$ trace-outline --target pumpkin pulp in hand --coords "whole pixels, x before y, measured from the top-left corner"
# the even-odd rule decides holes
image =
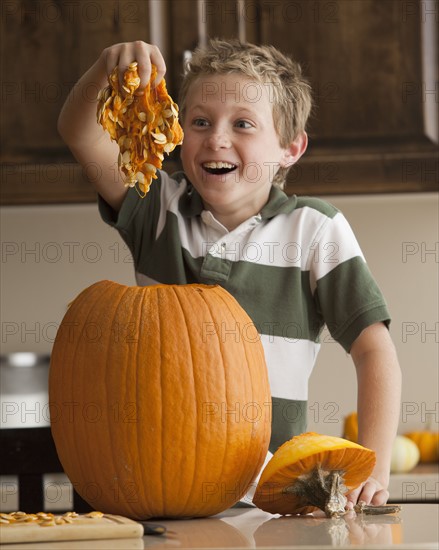
[[[157,179],[156,171],[161,168],[165,153],[169,154],[178,145],[182,144],[183,132],[178,120],[178,106],[168,94],[164,78],[156,87],[153,86],[158,70],[153,64],[150,80],[142,94],[138,95],[137,90],[140,84],[140,79],[137,68],[137,62],[132,62],[124,74],[124,82],[120,90],[118,66],[114,68],[109,78],[109,86],[101,91],[98,96],[97,121],[109,134],[112,140],[117,142],[120,149],[118,165],[125,177],[125,186],[136,187],[142,197],[146,195],[153,179]]]

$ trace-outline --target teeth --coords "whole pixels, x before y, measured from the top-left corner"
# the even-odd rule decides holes
[[[231,168],[235,168],[235,165],[230,163],[221,161],[217,162],[207,162],[202,165],[206,168],[214,169]]]

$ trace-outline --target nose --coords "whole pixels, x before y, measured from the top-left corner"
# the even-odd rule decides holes
[[[217,151],[223,148],[227,149],[231,147],[231,141],[226,131],[218,129],[212,131],[209,136],[206,137],[206,147],[215,151]]]

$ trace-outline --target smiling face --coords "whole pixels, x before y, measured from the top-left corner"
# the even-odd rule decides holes
[[[202,198],[206,209],[210,210],[229,230],[259,212],[267,202],[273,177],[280,166],[285,166],[291,159],[290,149],[281,148],[274,125],[269,87],[239,74],[200,76],[191,86],[187,98],[183,127],[184,137],[181,154],[184,171]]]

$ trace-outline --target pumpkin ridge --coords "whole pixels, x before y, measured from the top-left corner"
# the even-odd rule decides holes
[[[195,410],[198,410],[198,405],[197,401],[198,395],[196,379],[194,366],[193,353],[194,348],[190,333],[189,327],[190,325],[185,314],[185,310],[182,306],[181,298],[177,289],[179,287],[173,287],[174,293],[184,319],[185,319],[185,326],[188,342],[189,340],[189,347],[191,359],[191,368],[193,382],[195,406]],[[196,479],[195,462],[193,462],[191,488],[191,490],[187,492],[187,496],[182,508],[186,509],[189,502],[194,491]],[[194,423],[195,435],[195,456],[199,456],[197,450],[199,446],[198,444],[199,418],[198,421]],[[202,294],[196,292],[193,294]],[[195,295],[193,299],[197,299]],[[192,306],[191,302],[188,303]]]
[[[238,316],[243,317],[242,311],[235,298],[232,296],[233,299],[226,304],[224,290],[221,286],[216,294],[218,299],[221,303],[226,305],[230,313],[231,318],[239,330],[239,338],[242,339],[244,338]],[[250,463],[251,449],[249,445],[246,450],[246,458],[239,461],[239,470],[241,473],[249,471],[246,467]],[[241,498],[243,496],[257,473],[252,474],[250,479],[245,480],[245,483],[241,483],[237,488]],[[246,385],[247,394],[251,393],[251,399],[254,400],[254,387],[252,382],[250,386]],[[242,347],[246,362],[248,362],[248,348],[244,339],[244,344]],[[247,364],[247,374],[249,375],[243,378],[248,378],[252,381],[252,378],[250,375],[250,364]],[[248,404],[247,403],[239,403],[240,409],[246,410],[243,408]],[[254,424],[248,431],[250,435],[254,433]],[[243,311],[249,322],[252,322],[245,310]],[[253,463],[252,467],[253,473],[256,468]],[[225,369],[224,369],[226,377],[229,372]],[[248,395],[246,395],[246,401],[248,401]],[[236,316],[239,310],[240,315]],[[262,453],[261,454],[257,457],[260,459]],[[241,410],[239,414],[243,414]],[[249,386],[251,388],[249,392]]]
[[[175,415],[182,416],[183,410],[175,410],[175,400],[177,395],[177,403],[181,397],[181,385],[185,382],[174,379],[176,370],[180,368],[180,357],[174,348],[169,345],[169,335],[175,335],[175,326],[170,327],[170,310],[174,316],[177,312],[184,318],[181,304],[177,305],[178,301],[176,289],[176,285],[172,285],[168,288],[158,288],[159,303],[162,295],[166,299],[163,306],[159,307],[161,322],[161,326],[164,330],[164,337],[160,337],[160,342],[165,342],[163,359],[162,364],[167,367],[161,370],[163,383],[162,389],[168,398],[167,403],[162,402],[162,420],[163,424],[162,435],[162,453],[168,453],[172,448],[173,459],[181,460],[183,451],[179,442],[181,442],[184,449],[185,441],[184,430],[187,422],[179,422],[180,428],[178,432],[179,441],[173,441],[169,446],[168,432],[166,425],[174,422]],[[172,517],[181,514],[181,506],[179,502],[179,509],[175,511],[175,503],[167,496],[178,488],[177,492],[181,494],[181,482],[182,472],[177,475],[176,471],[165,465],[162,477],[163,501],[163,516]],[[177,340],[180,346],[181,340],[181,334],[179,331]],[[180,331],[182,323],[178,322],[178,327]],[[171,394],[171,401],[168,400]]]
[[[160,456],[164,456],[164,440],[165,428],[164,415],[163,388],[163,380],[164,374],[163,369],[160,369],[160,416],[162,420],[162,427],[160,441],[161,446],[160,449]],[[163,365],[163,356],[162,335],[161,337],[162,329],[161,330],[162,322],[162,309],[160,306],[160,289],[157,287],[155,294],[156,299],[155,307],[158,313],[159,322],[158,327],[159,334],[158,339],[160,343],[160,361]],[[161,500],[159,508],[163,511],[162,513],[164,516],[165,490],[165,477],[163,471],[163,460],[159,460],[160,468],[160,474]]]
[[[240,338],[242,338],[244,343],[243,349],[245,354],[248,377],[250,381],[251,395],[252,402],[259,402],[260,387],[264,384],[270,389],[267,369],[259,373],[259,377],[254,378],[251,374],[251,365],[258,365],[261,357],[265,365],[265,357],[262,345],[258,348],[253,345],[253,338],[247,342],[248,333],[246,329],[246,334],[241,326]],[[247,483],[247,488],[242,492],[243,496],[250,487],[254,480],[261,470],[268,451],[271,429],[271,416],[267,421],[264,408],[261,412],[261,418],[260,422],[265,425],[265,439],[267,443],[265,447],[262,443],[262,438],[259,448],[259,454],[252,467],[253,472]],[[235,318],[246,317],[249,325],[253,327],[255,336],[260,340],[260,334],[248,313],[244,309],[244,316],[241,312],[242,308],[237,300],[234,297],[228,307],[233,311]],[[267,396],[267,402],[262,403],[263,407],[268,406],[271,413],[271,391]],[[252,423],[251,434],[251,440],[257,432],[256,423]],[[251,454],[249,446],[247,452],[247,459],[249,465],[251,461]],[[220,298],[225,304],[225,297],[223,293]],[[250,469],[243,469],[243,471],[250,471]],[[255,384],[258,391],[255,391]]]
[[[148,287],[144,287],[142,294],[142,299],[138,313],[138,324],[139,338],[142,331],[145,330],[142,326],[142,315],[146,308],[145,305],[147,302],[151,308],[151,293]],[[136,372],[136,403],[141,403],[140,386],[137,382],[139,370],[139,366],[145,368],[141,356],[140,347],[137,347]],[[145,469],[141,468],[142,475],[141,476],[142,481],[141,486],[145,501],[147,504],[146,508],[152,509],[154,504],[153,499],[151,501],[149,490],[147,490],[148,484],[146,479],[145,481],[144,470]],[[137,428],[136,432],[138,448],[141,448],[140,443],[144,435],[142,432],[142,424],[139,417],[140,411],[136,410]]]
[[[77,308],[73,309],[69,309],[68,314],[75,315],[78,308],[81,312],[83,307],[86,311],[86,314],[84,322],[78,333],[72,355],[77,356],[81,343],[84,333],[85,328],[87,325],[87,321],[93,313],[94,306],[102,300],[102,297],[108,289],[108,284],[103,290],[99,284],[100,283],[96,283],[89,288],[93,291],[93,298],[96,290],[97,299],[90,304],[90,296],[83,291],[82,296],[78,297]],[[79,466],[81,477],[83,479],[88,477],[87,472],[84,472],[82,461],[78,459],[80,455],[78,444],[82,447],[84,438],[86,441],[85,445],[88,454],[90,451],[90,447],[88,444],[88,438],[78,437],[78,432],[74,430],[74,434],[71,441],[74,451],[73,456],[68,457],[67,464],[75,463],[74,470]],[[75,403],[76,399],[74,395],[75,391],[75,387],[79,387],[78,380],[74,380],[74,376],[79,376],[70,369],[71,378],[70,383],[63,387],[68,388],[70,402]],[[79,428],[83,431],[83,425]],[[78,492],[81,492],[82,488],[81,486]],[[85,303],[83,303],[83,298],[85,298]],[[93,479],[94,475],[90,477]]]
[[[186,361],[190,356],[190,377],[180,380],[179,385],[192,382],[192,386],[183,391],[179,399],[182,399],[180,405],[182,409],[178,414],[184,413],[185,407],[185,403],[187,403],[187,414],[192,416],[197,409],[197,386],[195,381],[196,375],[195,369],[194,352],[196,345],[192,345],[191,333],[194,331],[192,318],[197,319],[199,315],[195,315],[188,317],[186,313],[187,306],[193,311],[195,311],[193,302],[197,293],[190,291],[186,303],[184,300],[184,294],[178,285],[171,286],[173,300],[172,307],[174,312],[178,312],[183,322],[179,324],[179,346],[182,342],[184,347],[187,347],[187,352]],[[182,443],[182,448],[186,448],[184,454],[180,451],[178,458],[180,460],[181,470],[180,475],[174,477],[171,482],[174,484],[174,488],[178,494],[187,493],[185,501],[181,501],[177,510],[170,512],[170,510],[166,510],[167,515],[184,515],[193,492],[185,490],[187,477],[187,463],[188,453],[194,452],[194,457],[197,457],[197,465],[193,459],[188,462],[193,464],[190,473],[192,480],[191,485],[193,489],[196,479],[196,468],[200,460],[195,450],[198,444],[198,438],[194,437],[195,443],[195,448],[189,444],[193,437],[193,430],[198,431],[199,426],[197,421],[193,422],[193,419],[186,418],[182,425],[179,436]],[[174,441],[173,448],[179,448],[179,441]],[[178,365],[176,366],[180,369],[179,357],[177,357]],[[184,325],[184,332],[181,331]],[[192,431],[188,426],[192,426]],[[197,419],[196,413],[194,418]],[[186,309],[182,306],[186,305]],[[169,502],[169,498],[165,501]],[[190,515],[194,515],[193,511]]]
[[[253,358],[253,352],[256,351],[254,347],[249,348],[245,341],[245,337],[242,331],[240,337],[244,339],[244,346],[243,346],[246,359],[246,366],[251,389],[251,398],[253,403],[255,400],[255,391],[254,380],[251,374],[250,365],[254,363],[249,359],[249,351],[250,349],[250,359]],[[265,450],[262,445],[260,448],[260,453],[257,460],[261,462],[258,471],[254,471],[252,477],[249,481],[249,488],[259,472],[267,455],[268,447]],[[231,311],[233,303],[233,310],[235,322],[236,322],[236,313],[240,313],[241,307],[236,299],[227,305]],[[253,325],[256,333],[260,339],[260,334],[251,318],[245,310],[244,310],[249,322]],[[246,467],[250,462],[251,456],[250,447],[247,448]],[[254,422],[251,431],[252,439],[256,430]],[[268,373],[264,372],[266,380],[269,387]],[[221,300],[225,303],[224,295],[221,295]],[[271,418],[267,428],[271,429]],[[263,418],[261,422],[265,423],[267,421]],[[247,467],[242,470],[244,471],[248,471]]]
[[[178,297],[177,287],[173,285],[170,290],[172,291],[172,308],[174,314],[178,311],[178,313],[185,321],[184,311]],[[185,471],[182,467],[181,475],[175,476],[170,481],[167,475],[165,476],[167,484],[171,483],[178,487],[177,492],[181,494],[181,483],[185,473]],[[179,323],[179,344],[182,340],[181,324],[185,325],[186,335],[184,342],[190,342],[188,331],[187,323]],[[183,440],[185,440],[185,436],[186,422],[184,422],[179,432],[179,437]],[[174,370],[175,368],[180,369],[180,358],[176,356],[175,366],[174,364],[174,360],[171,369]],[[190,354],[192,373],[193,371],[193,358],[191,346],[188,346]],[[176,450],[180,448],[179,441],[175,441],[172,448]],[[170,512],[168,508],[165,511],[166,515],[174,516],[176,512]],[[182,513],[182,509],[184,512],[185,504],[183,507],[180,502],[178,513]],[[168,489],[166,486],[165,497],[165,502],[169,503],[168,497],[167,499]],[[182,453],[179,449],[178,456],[178,460],[182,461]],[[179,385],[187,382],[179,380]],[[178,414],[183,414],[183,410],[178,412]],[[176,393],[180,388],[175,387]],[[182,466],[181,461],[179,466]],[[175,504],[172,502],[171,506]],[[176,478],[177,476],[177,484],[176,482]]]
[[[225,436],[224,440],[223,453],[221,465],[221,471],[219,477],[220,483],[224,476],[225,454],[227,448],[229,444],[230,434],[229,426],[227,420],[225,423]],[[222,365],[222,369],[221,369],[224,374],[224,386],[225,402],[228,403],[229,401],[229,394],[227,380],[227,368],[225,368],[226,363],[221,345],[218,345],[221,355]],[[205,301],[204,296],[203,297],[211,318],[216,326],[215,317],[212,309],[206,299]],[[217,288],[211,290],[213,291],[217,297],[220,292]],[[219,339],[222,337],[220,335]]]
[[[188,503],[191,503],[191,517],[196,517],[204,514],[203,512],[207,506],[205,502],[200,502],[197,508],[195,503],[197,500],[196,492],[197,472],[194,467],[191,488],[191,489],[185,502],[185,507],[187,507]],[[207,285],[202,285],[204,289],[195,289],[193,299],[200,299],[200,307],[206,308],[210,316],[213,322],[212,311],[204,295],[205,291],[217,294],[217,290],[216,286],[211,288]],[[202,458],[203,462],[200,467],[200,458],[198,458],[197,463],[198,467],[205,468],[209,466],[209,462],[208,458],[205,454]],[[183,316],[186,318],[179,295],[180,291],[180,287],[174,288],[174,289],[182,311]],[[193,370],[194,388],[195,397],[197,397],[198,392],[196,390],[197,386],[196,382],[195,370]],[[199,425],[200,420],[199,416],[196,423],[195,421],[195,426],[198,432],[200,428]],[[188,325],[186,322],[186,326],[189,342],[191,342],[190,333],[188,329]],[[194,304],[188,298],[188,302],[192,308]],[[193,359],[192,346],[190,346],[192,361]],[[198,446],[198,436],[195,440],[196,442],[196,446]],[[206,370],[200,372],[203,372],[207,375]],[[224,445],[223,452],[223,457],[225,447]],[[195,502],[191,502],[193,498]],[[223,459],[222,464],[225,463]],[[197,285],[199,288],[201,285]]]
[[[81,344],[81,339],[82,332],[87,325],[87,321],[93,313],[94,306],[102,300],[102,296],[104,295],[108,288],[108,286],[100,292],[98,297],[96,301],[89,307],[88,298],[86,302],[88,309],[87,314],[81,331],[78,336],[74,353],[76,355]],[[75,453],[77,457],[79,456],[78,441],[77,432],[76,435],[73,439],[73,445],[75,449]],[[73,401],[74,403],[76,400],[74,396],[75,388],[82,384],[72,380],[72,386],[71,384]],[[87,477],[87,473],[83,471],[82,462],[78,460],[79,468],[81,474],[81,478],[84,479],[84,472]],[[88,438],[80,438],[86,440],[85,446],[88,454],[90,453],[90,447],[88,444]],[[91,473],[91,479],[95,479],[92,466],[90,473]],[[82,447],[84,441],[81,441],[80,446]],[[81,425],[82,430],[85,429]]]
[[[250,367],[248,351],[247,345],[244,345],[244,352],[246,359],[246,365],[248,378],[250,381],[251,393],[251,397],[253,403],[254,397],[255,392],[254,389],[253,380],[250,374]],[[251,452],[250,446],[247,447],[247,452],[246,456],[245,463],[243,462],[245,466],[241,471],[248,471],[248,464],[250,464]],[[251,434],[253,438],[255,429],[254,423],[251,429]],[[235,313],[235,309],[234,307],[233,315],[234,321],[238,323]],[[256,476],[252,474],[252,479],[249,480],[250,485]],[[241,333],[239,338],[244,338],[243,334]],[[225,303],[223,296],[221,296],[222,301]],[[239,490],[242,491],[242,487],[239,487]]]
[[[126,293],[128,292],[129,288],[124,288],[123,285],[115,285],[111,284],[107,286],[102,294],[101,298],[107,304],[113,303],[112,296],[120,296],[119,300],[113,309],[112,314],[109,318],[114,319],[115,317],[114,313],[116,313]],[[104,328],[107,332],[107,345],[104,346],[106,353],[103,363],[105,371],[109,365],[110,369],[114,368],[109,358],[111,347],[111,341],[114,336],[113,327],[104,324]],[[115,448],[116,446],[112,437],[113,430],[111,428],[112,416],[109,411],[105,411],[107,419],[107,435],[105,435],[105,440],[109,442],[111,448]],[[105,398],[102,402],[108,402],[108,388],[109,376],[104,376],[104,383],[102,384],[105,394]],[[111,457],[111,461],[112,471],[118,475],[118,468],[115,462],[113,453],[109,453]],[[95,307],[91,307],[89,312],[93,313]],[[96,478],[95,474],[93,473],[92,479]],[[100,444],[102,444],[102,439],[99,439]],[[105,330],[101,333],[105,336]],[[107,490],[111,493],[111,487]],[[101,448],[99,452],[103,452]],[[101,492],[103,489],[101,486]]]
[[[151,319],[156,319],[156,312],[161,311],[158,306],[159,298],[158,288],[154,287],[142,287],[142,300],[139,310],[139,319],[147,317],[147,321],[143,327],[140,320],[138,329],[140,344],[137,349],[137,367],[141,367],[136,372],[136,376],[140,376],[144,392],[140,394],[140,383],[136,383],[136,393],[139,410],[136,410],[137,422],[137,441],[140,442],[151,435],[140,432],[147,416],[151,420],[149,416],[156,400],[162,404],[162,383],[157,380],[151,381],[152,376],[157,374],[154,370],[151,372],[150,365],[146,364],[142,356],[149,357],[151,348],[157,347],[157,354],[161,354],[161,349],[157,343],[162,341],[159,336],[151,342]],[[139,469],[141,473],[141,483],[143,492],[146,497],[146,502],[144,501],[144,508],[151,510],[160,509],[163,515],[163,494],[159,496],[156,486],[151,487],[151,475],[157,479],[161,488],[160,480],[163,476],[162,469],[163,439],[155,438],[152,450],[148,444],[146,452],[143,445],[137,448],[142,448],[144,453],[139,459]],[[145,471],[145,465],[151,464],[151,455],[154,465],[161,471],[156,471],[152,474],[150,469]],[[159,322],[154,324],[153,333],[160,330],[161,326]],[[163,411],[161,407],[159,416],[163,419]],[[137,513],[137,519],[145,519],[145,514],[141,518]],[[144,403],[154,398],[154,403]],[[153,517],[151,512],[148,517]],[[144,337],[148,332],[148,338]],[[150,373],[145,374],[148,369]],[[137,504],[133,502],[133,507]],[[146,507],[146,503],[151,504]]]
[[[209,377],[208,369],[203,369],[201,370],[193,371],[193,375],[195,395],[198,400],[198,393],[207,385]],[[196,492],[197,484],[199,481],[197,470],[193,469],[191,488],[185,503],[186,507],[191,502],[192,509],[195,510],[192,514],[194,516],[199,515],[206,505],[204,502],[196,509],[191,501]],[[192,308],[195,300],[197,300],[198,308],[204,310],[207,308],[210,315],[210,311],[207,307],[206,301],[204,298],[204,291],[200,290],[194,291],[193,301],[187,300]],[[199,457],[196,465],[204,472],[209,465],[209,459],[206,452]],[[200,426],[200,417],[198,416],[195,425],[195,429],[203,436],[203,425]],[[190,339],[193,328],[191,323],[191,329],[188,333]],[[198,441],[199,439],[197,436],[196,441],[196,448],[199,447]],[[192,349],[196,349],[190,346],[192,359],[193,357]],[[199,411],[198,404],[195,410]],[[202,378],[201,385],[200,384],[201,376]],[[196,313],[194,318],[197,318]]]
[[[140,389],[138,381],[138,374],[141,367],[141,363],[139,347],[136,347],[135,372],[136,403],[140,403]],[[140,305],[137,309],[137,317],[134,322],[138,332],[137,333],[136,337],[139,338],[142,330],[141,320],[146,294],[145,290],[141,295]],[[147,502],[149,508],[149,500],[147,492],[145,489],[145,481],[143,475],[143,470],[139,468],[142,473],[141,480],[139,487],[135,487],[136,491],[142,491],[142,502]],[[136,448],[140,448],[141,434],[140,435],[141,425],[138,418],[139,411],[135,410],[136,420]],[[136,511],[133,506],[130,507],[133,518],[136,514]],[[127,369],[127,388],[128,386],[128,381],[129,369]],[[136,311],[133,307],[133,318]],[[129,499],[126,499],[129,505]]]
[[[68,388],[72,388],[72,380],[71,371],[68,384],[63,383],[66,377],[66,373],[65,369],[55,371],[52,366],[59,357],[60,364],[65,364],[65,361],[67,353],[67,346],[61,346],[52,350],[51,359],[51,365],[49,371],[49,390],[55,386],[55,384],[59,387]],[[52,410],[49,409],[51,422],[51,433],[57,432],[58,434],[57,441],[59,445],[56,445],[58,453],[58,448],[65,447],[69,436],[64,430],[57,430],[56,423],[61,421],[59,415],[59,411],[57,411],[57,418],[56,422],[52,413],[53,407],[53,401],[51,405]],[[65,315],[67,322],[70,317],[74,317],[71,309],[78,310],[78,305],[77,301],[74,308],[72,305],[72,301],[67,305],[67,309]],[[59,331],[61,330],[61,325],[58,329],[56,336],[60,338],[62,337]],[[61,417],[63,413],[61,410]]]

